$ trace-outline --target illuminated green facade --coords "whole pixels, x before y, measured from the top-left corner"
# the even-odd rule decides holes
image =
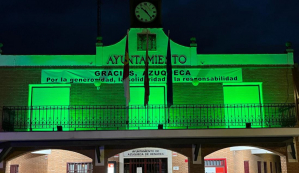
[[[193,39],[190,47],[183,46],[171,41],[171,51],[173,71],[173,93],[174,105],[167,109],[166,64],[167,45],[168,37],[161,28],[151,29],[131,28],[129,34],[130,82],[130,92],[131,99],[129,108],[126,108],[122,79],[123,65],[125,49],[125,37],[116,44],[108,46],[96,45],[96,55],[0,55],[0,79],[2,83],[1,106],[9,106],[3,108],[3,128],[13,124],[13,131],[52,131],[61,125],[64,130],[119,130],[158,129],[159,125],[166,129],[234,128],[245,128],[249,122],[252,128],[294,126],[295,111],[293,80],[292,76],[293,60],[293,51],[289,49],[285,54],[198,54],[196,44]],[[145,63],[144,34],[150,32],[149,61],[150,96],[148,108],[143,106],[144,98],[143,75]],[[8,107],[10,106],[24,106],[22,107]]]

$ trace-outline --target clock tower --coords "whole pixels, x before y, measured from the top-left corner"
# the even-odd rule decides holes
[[[162,21],[161,12],[162,14],[161,5],[162,7],[161,2],[163,0],[130,0],[130,14],[131,24],[131,28],[162,28]]]

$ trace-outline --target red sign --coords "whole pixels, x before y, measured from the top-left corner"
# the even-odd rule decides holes
[[[188,162],[188,159],[185,159],[185,162]]]
[[[216,167],[216,173],[224,173],[224,167]]]
[[[108,164],[109,169],[110,168],[113,168],[114,166],[113,162],[112,164]]]

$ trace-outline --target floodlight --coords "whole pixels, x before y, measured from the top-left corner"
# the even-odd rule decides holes
[[[99,90],[102,83],[101,81],[98,81],[94,82],[94,84],[97,88],[97,90]]]

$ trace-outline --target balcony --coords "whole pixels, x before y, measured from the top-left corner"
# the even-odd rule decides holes
[[[169,108],[164,105],[152,105],[147,107],[141,106],[101,106],[34,106],[30,107],[26,106],[9,106],[3,107],[2,126],[4,131],[57,131],[57,127],[61,126],[63,131],[112,130],[141,130],[166,129],[199,129],[232,128],[265,128],[294,127],[296,123],[296,109],[295,104],[256,104],[214,105],[174,105]]]

